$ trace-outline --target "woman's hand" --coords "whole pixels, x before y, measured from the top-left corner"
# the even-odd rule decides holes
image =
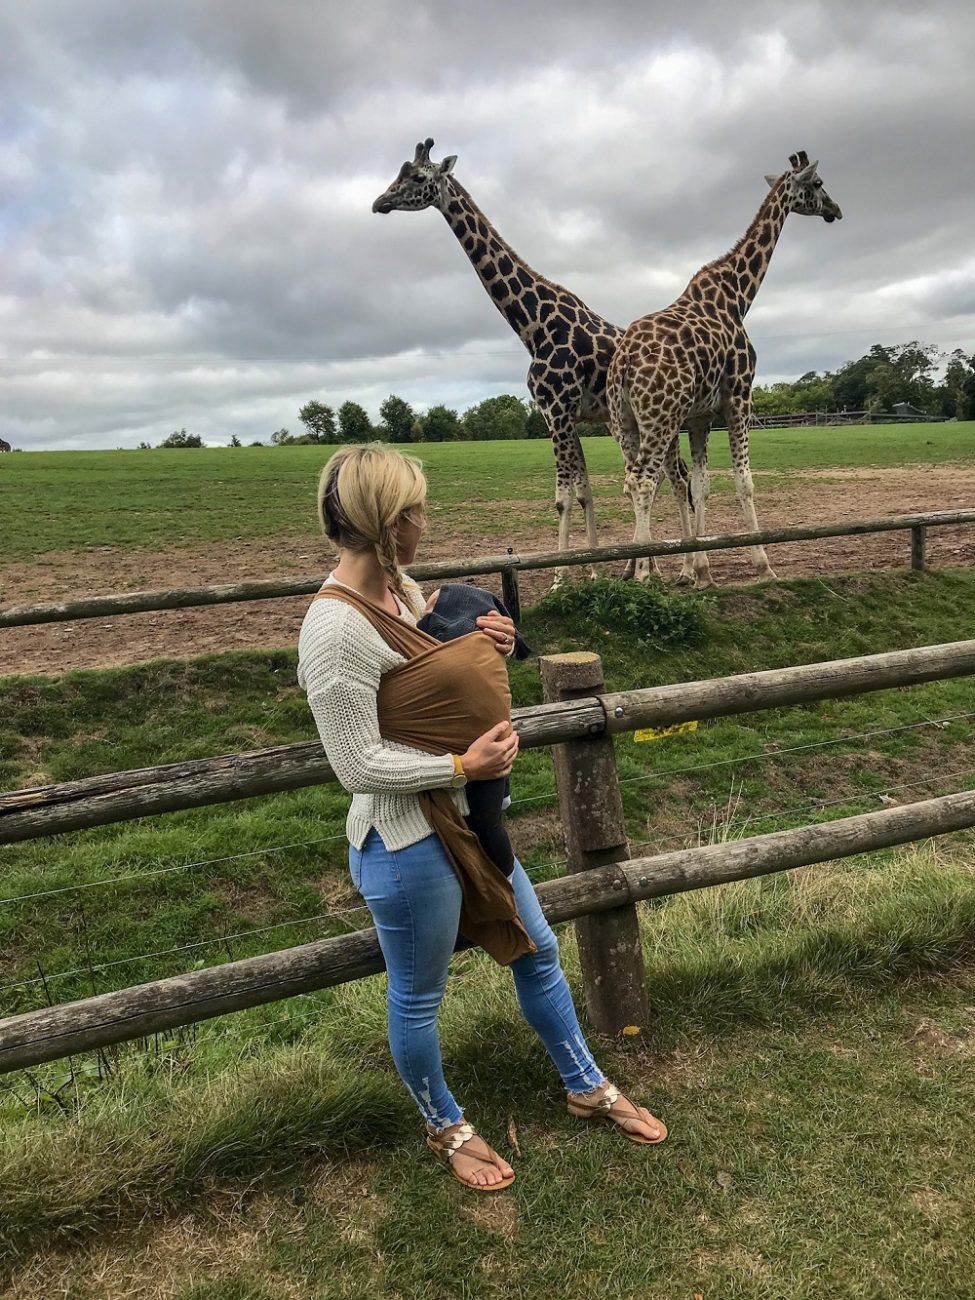
[[[515,626],[513,620],[495,611],[479,617],[475,620],[477,627],[495,642],[495,648],[504,655],[509,655],[513,652],[515,637]]]
[[[476,739],[461,758],[462,767],[469,780],[482,780],[499,778],[508,775],[511,770],[519,749],[519,736],[508,721],[496,725]]]

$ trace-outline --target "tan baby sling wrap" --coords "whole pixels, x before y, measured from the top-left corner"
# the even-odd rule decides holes
[[[377,697],[378,730],[384,739],[433,754],[463,754],[472,742],[500,721],[510,719],[511,698],[506,665],[490,638],[478,631],[443,644],[403,619],[388,613],[349,588],[328,585],[315,598],[337,600],[352,606],[369,621],[387,645],[407,661],[382,675]],[[537,949],[518,914],[511,882],[486,855],[477,836],[468,827],[447,789],[430,789],[418,793],[422,812],[441,842],[462,890],[459,932],[503,965]]]

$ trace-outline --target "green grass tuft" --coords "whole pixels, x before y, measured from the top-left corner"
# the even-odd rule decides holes
[[[601,631],[607,628],[632,639],[637,647],[666,650],[699,645],[705,640],[707,625],[703,603],[690,596],[665,594],[657,586],[617,580],[597,579],[581,584],[564,584],[548,592],[534,608],[533,616],[544,619],[552,615],[571,621],[571,625],[586,632]]]

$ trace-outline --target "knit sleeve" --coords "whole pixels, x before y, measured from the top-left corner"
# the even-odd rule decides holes
[[[400,661],[358,611],[331,601],[320,601],[304,622],[299,643],[299,682],[304,686],[327,758],[341,784],[354,794],[415,793],[428,789],[448,787],[455,773],[451,755],[432,755],[385,742],[380,733],[377,714],[377,695],[382,671]]]

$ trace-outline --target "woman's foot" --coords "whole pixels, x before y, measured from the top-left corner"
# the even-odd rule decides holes
[[[606,1117],[618,1126],[630,1140],[642,1144],[656,1144],[667,1136],[667,1127],[644,1107],[635,1105],[607,1080],[596,1088],[588,1092],[579,1093],[567,1092],[569,1112],[580,1118]]]
[[[474,1188],[490,1189],[510,1185],[515,1175],[513,1168],[501,1157],[478,1135],[466,1121],[461,1121],[445,1129],[438,1131],[427,1126],[428,1146],[447,1163],[458,1180]]]

